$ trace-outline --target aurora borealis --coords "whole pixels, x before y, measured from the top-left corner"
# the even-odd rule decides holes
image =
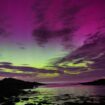
[[[0,79],[8,77],[11,77],[25,80],[30,81],[53,82],[69,82],[88,81],[97,79],[101,78],[105,78],[105,65],[104,67],[105,59],[105,4],[105,0],[0,0]]]

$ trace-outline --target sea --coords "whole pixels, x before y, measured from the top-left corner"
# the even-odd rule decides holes
[[[15,99],[15,105],[71,105],[78,104],[76,105],[84,104],[82,105],[91,104],[105,104],[105,86],[101,86],[101,85],[99,86],[77,85],[62,86],[56,85],[44,85],[46,86],[41,86],[37,88],[30,89],[26,89],[23,91],[27,92],[25,94],[21,94],[17,97],[16,96]],[[17,99],[17,100],[16,102],[16,97]]]

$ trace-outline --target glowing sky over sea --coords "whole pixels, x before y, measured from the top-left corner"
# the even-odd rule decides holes
[[[0,79],[7,77],[11,77],[25,80],[34,81],[43,81],[41,82],[48,81],[46,82],[55,81],[64,81],[68,82],[85,81],[91,80],[99,78],[103,78],[105,74],[104,66],[103,65],[105,61],[105,47],[104,49],[105,41],[105,11],[105,0],[0,0]]]

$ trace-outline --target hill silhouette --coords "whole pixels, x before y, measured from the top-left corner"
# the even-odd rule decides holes
[[[105,85],[105,79],[101,79],[93,81],[89,82],[81,83],[79,84],[86,85]]]
[[[23,89],[30,89],[34,87],[37,87],[41,85],[45,85],[44,84],[36,82],[28,82],[16,79],[10,78],[6,78],[0,81],[0,97],[7,97],[15,95],[16,96],[22,93],[24,93]]]

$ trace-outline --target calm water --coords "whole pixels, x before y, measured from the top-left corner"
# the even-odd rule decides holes
[[[28,93],[26,94],[21,95],[17,98],[19,98],[18,102],[16,102],[16,105],[70,105],[72,103],[105,103],[105,86],[78,86],[80,85],[72,86],[68,86],[64,87],[64,86],[59,87],[58,85],[58,87],[56,86],[57,87],[51,86],[49,84],[49,86],[37,88],[38,89],[24,90]]]

